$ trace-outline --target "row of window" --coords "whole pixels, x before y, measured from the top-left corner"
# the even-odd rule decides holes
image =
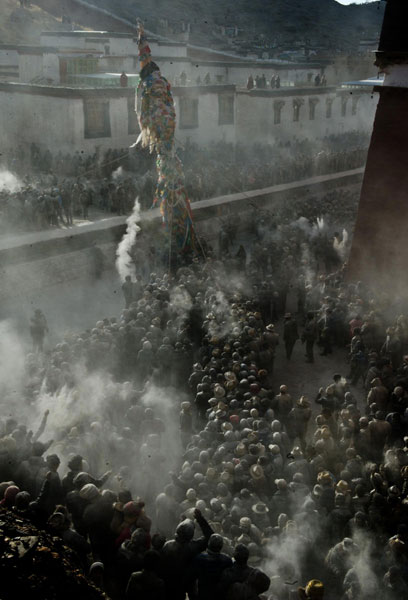
[[[88,139],[106,137],[111,137],[111,131],[109,101],[98,99],[84,99],[83,103],[84,111],[84,137]],[[198,102],[198,98],[180,98],[179,105],[179,127],[182,129],[197,128],[199,125]],[[234,124],[234,96],[219,95],[218,100],[218,125]],[[127,105],[128,113],[128,134],[132,135],[137,133],[138,129],[137,117],[134,106],[134,100],[129,96]]]
[[[179,123],[180,128],[195,128],[199,126],[198,105],[198,99],[184,98],[180,98]],[[234,124],[234,97],[226,95],[218,95],[218,125]],[[301,118],[302,108],[306,102],[303,98],[296,98],[292,100],[293,112],[293,121],[298,122]],[[286,100],[275,100],[273,104],[274,116],[274,124],[281,124],[282,110],[286,103]],[[308,101],[309,120],[315,120],[316,108],[321,99],[314,97],[310,97]],[[331,118],[333,113],[333,105],[335,98],[328,97],[326,100],[326,118]],[[341,116],[346,117],[349,97],[341,96]],[[351,106],[351,114],[356,116],[357,110],[358,96],[353,96]]]
[[[180,129],[186,129],[197,128],[199,125],[199,117],[198,110],[199,102],[198,98],[184,98],[179,98],[179,125]],[[234,125],[234,96],[230,95],[218,95],[218,125]]]
[[[85,138],[111,137],[109,101],[97,99],[84,99]],[[199,99],[182,97],[179,101],[179,128],[184,129],[190,129],[199,127]],[[234,125],[234,95],[218,95],[218,125]],[[128,111],[128,135],[137,134],[138,127],[136,113],[134,109],[134,100],[129,96],[127,105]],[[305,102],[304,98],[294,98],[292,102],[293,112],[293,121],[300,121]],[[286,103],[285,100],[278,99],[273,102],[274,118],[274,124],[281,124],[282,111]],[[309,120],[315,120],[316,108],[321,99],[311,96],[308,101]],[[334,98],[327,97],[326,102],[326,118],[332,118]],[[341,96],[341,116],[346,117],[349,97]],[[355,115],[357,111],[358,96],[352,96],[351,114]]]
[[[293,121],[297,122],[300,121],[302,108],[305,103],[304,98],[296,98],[292,100],[293,110]],[[274,124],[281,124],[281,113],[286,101],[282,100],[276,100],[273,105],[274,113]],[[316,107],[320,100],[319,98],[311,97],[308,102],[309,116],[309,120],[315,120]],[[333,103],[335,99],[328,97],[326,100],[326,118],[331,118],[333,111]],[[344,117],[347,115],[347,109],[349,97],[345,96],[341,96],[341,116]],[[351,114],[356,116],[357,110],[357,105],[359,98],[358,96],[353,96],[351,106]]]

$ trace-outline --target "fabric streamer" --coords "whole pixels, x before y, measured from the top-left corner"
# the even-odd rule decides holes
[[[153,204],[159,205],[165,227],[169,237],[169,246],[181,251],[190,251],[194,249],[195,241],[190,204],[185,187],[182,163],[176,155],[174,142],[176,123],[176,115],[170,83],[162,76],[158,66],[152,61],[150,48],[143,27],[139,23],[139,36],[138,40],[140,67],[140,82],[138,88],[138,94],[139,102],[138,115],[141,132],[139,139],[143,147],[149,148],[150,152],[156,152],[157,156],[156,164],[158,175],[158,182]]]

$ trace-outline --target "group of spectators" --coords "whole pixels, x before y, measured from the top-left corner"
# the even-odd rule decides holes
[[[251,73],[248,78],[246,86],[247,90],[258,89],[268,89],[269,86],[272,89],[279,89],[281,86],[281,80],[280,75],[276,74],[272,76],[269,82],[267,80],[265,74],[260,75],[256,75],[254,79]],[[327,81],[326,76],[322,74],[317,73],[313,80],[314,87],[327,86]],[[312,73],[310,75],[309,83],[312,83]]]
[[[325,260],[328,235],[283,219],[272,250],[266,250],[257,236],[251,244],[235,235],[228,249],[206,247],[206,260],[196,257],[169,276],[159,261],[150,260],[150,273],[136,265],[137,278],[130,277],[125,293],[127,306],[118,317],[103,318],[90,330],[68,333],[53,350],[40,351],[47,326],[44,315],[37,313],[31,322],[34,351],[26,356],[25,409],[10,415],[10,405],[0,423],[0,476],[3,508],[52,532],[77,552],[84,572],[113,598],[195,599],[284,600],[293,598],[359,600],[380,594],[387,600],[399,600],[408,594],[408,322],[393,297],[370,291],[362,283],[347,284],[341,260]],[[294,394],[294,383],[273,371],[278,352],[288,364],[297,363],[300,378],[321,370],[320,387],[309,397]],[[26,425],[42,414],[42,421],[35,435]],[[302,343],[307,365],[298,355]]]
[[[77,152],[71,156],[59,153],[55,156],[33,144],[28,155],[22,147],[10,156],[5,167],[22,180],[12,187],[2,186],[0,174],[0,198],[1,228],[3,232],[42,229],[50,227],[72,226],[74,218],[89,219],[91,209],[121,215],[129,214],[138,195],[142,209],[148,210],[152,206],[157,180],[153,156],[141,150],[109,150],[102,156],[97,154],[85,156]],[[280,184],[322,174],[352,169],[363,165],[366,159],[367,137],[357,132],[338,136],[330,136],[323,140],[317,152],[313,143],[306,140],[294,140],[290,143],[271,146],[254,145],[251,149],[236,147],[223,143],[215,144],[206,150],[191,143],[177,150],[184,164],[186,188],[191,201]],[[22,173],[31,168],[36,175],[29,178]],[[228,163],[225,159],[226,155],[232,157]]]

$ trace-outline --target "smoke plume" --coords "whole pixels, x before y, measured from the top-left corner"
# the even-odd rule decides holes
[[[129,275],[134,278],[136,275],[136,268],[131,259],[130,252],[136,241],[137,234],[140,230],[139,223],[141,219],[141,209],[138,197],[137,198],[132,212],[127,221],[127,227],[126,232],[118,246],[116,253],[116,268],[122,281],[124,281],[127,275]]]

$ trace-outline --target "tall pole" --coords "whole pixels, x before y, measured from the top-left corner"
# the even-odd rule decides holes
[[[376,54],[376,64],[385,75],[383,87],[374,88],[380,95],[368,155],[348,268],[348,280],[353,281],[361,280],[370,285],[377,285],[379,290],[387,290],[399,294],[407,291],[408,275],[408,0],[388,0],[386,8],[378,52]]]

